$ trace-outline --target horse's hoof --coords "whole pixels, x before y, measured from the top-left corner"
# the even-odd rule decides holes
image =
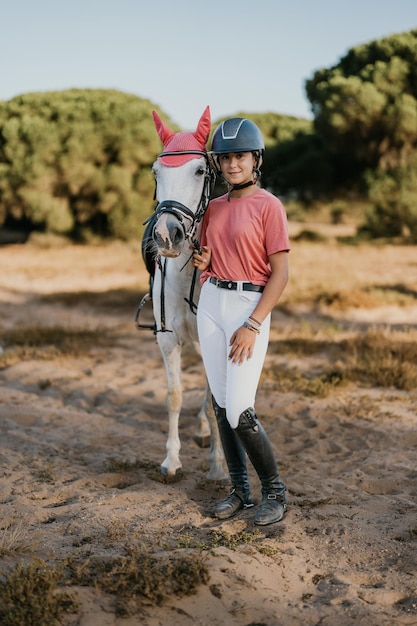
[[[162,464],[161,467],[161,473],[162,475],[167,477],[174,478],[180,473],[181,469],[181,467],[178,468],[174,470],[170,470],[164,466]]]
[[[180,467],[173,471],[161,465],[160,472],[163,482],[167,483],[180,481],[183,476],[182,468]]]
[[[201,436],[199,435],[194,435],[194,440],[200,448],[206,448],[210,447],[210,435]]]
[[[228,474],[222,469],[218,470],[210,470],[206,476],[207,480],[214,481],[227,485],[230,481],[230,478]]]

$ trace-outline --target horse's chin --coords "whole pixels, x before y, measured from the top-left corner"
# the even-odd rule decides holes
[[[159,254],[164,257],[167,258],[176,258],[181,255],[181,251],[177,250],[170,249],[164,250],[166,249],[162,250],[159,250]]]

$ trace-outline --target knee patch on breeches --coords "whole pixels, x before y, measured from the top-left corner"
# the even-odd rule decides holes
[[[253,407],[249,407],[240,414],[239,421],[238,427],[241,429],[245,429],[250,428],[257,433],[258,429],[258,421]]]

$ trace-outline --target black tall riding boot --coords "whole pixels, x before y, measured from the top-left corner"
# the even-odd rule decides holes
[[[235,431],[243,445],[259,477],[262,487],[262,501],[255,519],[255,525],[267,525],[280,521],[283,517],[287,507],[285,494],[286,488],[279,476],[277,465],[268,436],[257,418],[253,408],[247,408],[240,416],[238,426]]]
[[[227,519],[233,516],[243,508],[248,508],[253,507],[248,476],[245,451],[238,438],[228,422],[225,409],[220,407],[213,397],[213,404],[223,448],[232,484],[232,489],[230,495],[223,501],[216,506],[213,512],[218,519]]]

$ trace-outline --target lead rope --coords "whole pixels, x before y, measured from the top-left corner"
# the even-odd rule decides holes
[[[193,299],[196,281],[197,273],[197,268],[194,268],[194,270],[191,283],[190,290],[189,298],[184,298],[185,302],[189,305],[191,312],[196,315],[197,313],[197,304],[194,303]]]
[[[208,205],[211,193],[211,190],[214,185],[215,179],[215,172],[209,167],[208,173],[206,173],[202,196],[199,205],[193,227],[192,233],[190,232],[188,236],[195,250],[200,254],[202,253],[201,246],[197,239],[193,238],[193,235],[195,231],[196,224],[200,222],[204,215]],[[197,268],[194,268],[190,289],[189,298],[183,298],[189,306],[192,313],[196,315],[198,306],[194,301],[194,293],[197,275]],[[180,271],[182,271],[191,259],[194,253],[192,253]]]
[[[168,259],[164,258],[164,263],[162,268],[161,260],[158,261],[162,277],[161,286],[161,329],[155,332],[174,332],[170,330],[167,330],[166,326],[165,305],[165,288],[166,266],[167,260]]]

